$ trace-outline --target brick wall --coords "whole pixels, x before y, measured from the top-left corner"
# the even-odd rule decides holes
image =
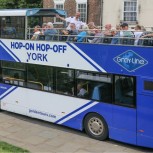
[[[54,8],[54,4],[53,0],[43,0],[43,7],[46,8]]]
[[[100,8],[101,10],[100,6],[101,8],[100,0],[88,0],[88,24],[90,22],[94,22],[96,26],[97,25],[100,25],[100,11],[101,13]]]
[[[76,12],[76,1],[74,0],[65,0],[64,8],[67,12],[69,17],[70,16],[74,16]]]
[[[53,0],[43,0],[43,8],[54,8],[54,4]],[[48,22],[54,22],[54,19],[52,18],[46,17],[48,18],[43,18],[43,22],[47,23]]]

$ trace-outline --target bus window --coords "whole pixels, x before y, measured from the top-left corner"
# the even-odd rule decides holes
[[[72,91],[74,86],[74,70],[66,69],[62,68],[58,68],[57,70],[56,68],[56,92],[59,93],[65,94],[68,95],[72,95]]]
[[[87,81],[85,81],[81,80],[83,81],[78,81],[77,84],[77,96],[83,98],[88,98],[89,89],[89,85]]]
[[[149,81],[145,80],[144,83],[144,90],[152,91],[153,93],[153,81]]]
[[[16,62],[2,61],[2,67],[5,68],[16,69],[21,70],[25,70],[25,64]]]
[[[77,71],[76,73],[77,83],[76,94],[78,97],[90,99],[98,101],[111,103],[112,99],[112,79],[111,75],[98,73],[89,72],[81,71]],[[85,94],[81,96],[77,94],[79,93],[78,89],[78,85],[81,86]]]
[[[135,95],[134,97],[135,89],[135,84],[134,79],[133,77],[119,76],[116,75],[115,78],[115,104],[124,105],[130,106],[134,107],[135,105]]]
[[[18,17],[12,16],[2,16],[4,17],[0,17],[1,23],[0,27],[1,26],[0,30],[1,28],[1,35],[0,37],[3,38],[8,38],[13,39],[11,38],[15,39],[14,38],[20,39],[24,39],[25,35],[24,32],[25,34],[25,21],[24,17],[16,16]]]
[[[45,66],[40,65],[28,64],[27,70],[28,68],[27,75],[27,87],[34,89],[41,90],[49,91],[53,91],[53,68]]]
[[[91,99],[100,101],[105,102],[111,103],[112,99],[112,85],[108,83],[98,83],[98,84],[94,86],[92,93],[92,95]]]
[[[12,84],[21,86],[25,86],[25,64],[21,63],[10,62],[2,61],[2,79],[4,83]]]

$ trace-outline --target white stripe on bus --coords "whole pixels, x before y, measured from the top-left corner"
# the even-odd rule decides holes
[[[1,98],[7,94],[12,90],[17,87],[12,86],[14,87],[9,88],[7,91],[0,95],[0,99]]]
[[[105,70],[94,61],[81,50],[74,44],[72,43],[70,44],[79,52],[84,56],[92,63],[97,67],[103,72],[107,72]]]
[[[85,107],[71,115],[59,122],[56,124],[61,124],[69,120],[77,115],[90,108],[97,104],[99,102],[94,102],[89,105]]]

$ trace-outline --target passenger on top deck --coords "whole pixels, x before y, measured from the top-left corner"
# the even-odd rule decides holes
[[[111,28],[112,30],[112,25],[110,24],[106,24],[105,27],[105,29],[103,33],[104,35],[104,37],[112,37],[113,36],[112,33]]]
[[[142,29],[141,31],[141,26],[140,25],[136,25],[135,28],[134,34],[135,36],[135,40],[134,44],[137,45],[138,45],[138,41],[141,36],[143,33]]]
[[[91,40],[94,39],[95,33],[94,29],[97,27],[95,26],[94,22],[90,22],[87,24],[89,29],[88,32],[89,38],[87,39]]]
[[[32,40],[37,40],[38,37],[40,33],[40,27],[41,26],[37,25],[34,27],[34,33],[31,39]]]
[[[141,37],[142,38],[149,37],[153,37],[153,33],[148,33],[150,34],[147,34]]]
[[[88,31],[89,29],[87,25],[83,25],[82,28],[81,30],[80,28],[80,32],[75,39],[76,39],[77,42],[83,42],[87,35],[88,35]]]
[[[115,28],[116,28],[116,31],[120,31],[122,29],[120,24],[117,24]]]
[[[52,40],[53,36],[57,34],[57,30],[55,29],[54,28],[53,23],[52,22],[48,22],[47,25],[47,27],[45,31],[44,30],[45,40]]]
[[[67,21],[65,22],[69,23],[67,29],[68,30],[70,30],[70,23],[74,23],[76,26],[76,28],[78,31],[81,27],[82,26],[86,24],[79,19],[80,17],[80,12],[76,12],[75,16],[65,18],[61,17],[58,15],[56,15],[56,18],[58,18],[62,20],[63,21]]]
[[[111,37],[115,36],[117,32],[116,28],[114,26],[111,30],[111,34],[112,36]]]
[[[75,23],[70,23],[70,29],[69,30],[65,29],[67,30],[63,30],[59,33],[63,36],[60,36],[60,40],[63,41],[74,41],[74,40],[76,36],[77,34],[78,36],[78,30],[76,28]],[[73,35],[75,36],[70,36]]]
[[[46,30],[47,28],[47,23],[43,23],[42,26],[41,32],[43,35]]]
[[[70,23],[70,29],[68,31],[68,36],[69,34],[67,41],[75,41],[75,38],[78,34],[78,29],[77,31],[75,23]]]
[[[134,38],[134,33],[133,32],[128,30],[128,24],[126,23],[122,23],[121,26],[121,30],[117,32],[115,36],[113,38],[111,42],[111,44],[120,44],[121,37],[122,39],[123,37],[126,38]]]
[[[125,23],[121,24],[121,26],[120,37],[133,37],[134,35],[134,33],[133,32],[129,30],[129,27],[127,23]]]
[[[102,43],[102,39],[104,35],[103,34],[100,28],[98,27],[94,29],[95,34],[94,39],[90,40],[87,40],[91,43]]]

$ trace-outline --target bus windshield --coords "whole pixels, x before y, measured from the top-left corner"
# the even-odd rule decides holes
[[[63,17],[66,17],[67,15],[66,11],[62,10],[52,9],[17,9],[19,10],[3,9],[5,10],[0,10],[0,36],[1,38],[16,39],[27,39],[28,28],[32,28],[36,25],[40,25],[41,26],[45,20],[50,21],[54,18],[56,14],[57,14]]]

